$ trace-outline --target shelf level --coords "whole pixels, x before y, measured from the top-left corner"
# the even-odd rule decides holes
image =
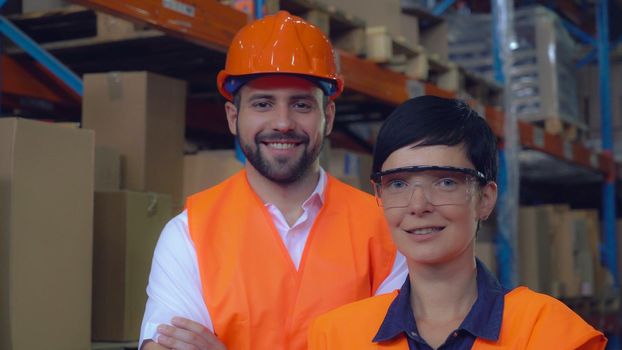
[[[213,0],[207,0],[190,5],[180,1],[172,0],[164,2],[144,0],[128,0],[121,2],[109,0],[70,0],[73,2],[133,21],[151,25],[170,34],[222,52],[226,51],[235,33],[247,23],[247,15]],[[425,94],[447,97],[456,97],[453,93],[444,90],[430,84],[417,82],[408,78],[402,74],[385,69],[370,61],[365,60],[339,50],[340,67],[348,89],[390,105],[397,105],[414,96]],[[540,128],[524,122],[519,122],[520,140],[523,146],[541,151],[559,158],[602,172],[606,177],[615,174],[615,162],[610,154],[595,154],[579,143],[572,144],[555,135],[547,133]],[[495,108],[485,107],[486,118],[497,136],[503,137],[503,113]]]

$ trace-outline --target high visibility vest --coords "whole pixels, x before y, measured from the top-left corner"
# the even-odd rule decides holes
[[[259,349],[306,350],[308,327],[314,317],[342,305],[372,296],[391,271],[396,253],[382,212],[372,196],[357,190],[329,176],[325,189],[324,203],[309,234],[298,271],[297,271],[265,205],[251,188],[244,170],[217,186],[190,197],[187,202],[190,235],[196,249],[204,299],[213,322],[215,333],[232,350]]]
[[[563,350],[577,349],[586,350],[597,350],[604,349],[607,341],[603,334],[597,331],[562,303],[552,297],[534,292],[525,287],[518,287],[505,295],[502,325],[499,340],[493,341],[477,338],[471,349],[482,350],[517,350],[521,349],[536,350],[558,349]],[[333,350],[342,349],[375,350],[384,349],[409,350],[405,334],[389,342],[376,343],[372,342],[382,323],[389,307],[397,295],[397,291],[392,293],[378,296],[341,307],[317,318],[310,328],[308,350]]]

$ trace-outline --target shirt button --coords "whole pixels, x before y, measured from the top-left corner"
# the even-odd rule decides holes
[[[453,335],[455,337],[457,337],[458,336],[458,332],[454,332]]]
[[[416,332],[412,331],[409,332],[410,337],[415,338],[418,336]]]

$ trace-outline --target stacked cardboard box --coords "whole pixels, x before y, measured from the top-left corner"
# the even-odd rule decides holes
[[[83,113],[83,127],[96,131],[96,144],[118,151],[122,157],[121,176],[121,188],[138,191],[150,191],[172,195],[174,208],[180,208],[182,200],[183,154],[185,123],[186,82],[147,72],[111,72],[85,75],[84,82]]]
[[[216,185],[243,168],[243,164],[236,159],[234,150],[212,150],[208,151],[201,151],[195,154],[187,155],[184,156],[184,170],[183,193],[185,198],[191,195]]]
[[[530,207],[521,207],[520,214],[519,251],[520,259],[520,282],[537,291],[568,298],[597,295],[601,295],[607,287],[606,273],[600,263],[600,256],[598,247],[600,243],[598,215],[595,210],[570,210],[567,206],[553,205]]]
[[[153,251],[162,228],[170,218],[172,211],[170,195],[129,191],[99,191],[95,195],[93,292],[93,340],[136,341],[139,336],[141,322],[147,297],[145,293]]]
[[[552,265],[551,260],[552,238],[555,221],[555,206],[541,206],[539,207],[521,207],[519,210],[519,241],[518,241],[520,283],[527,286],[536,291],[549,294],[551,293]]]
[[[329,165],[327,171],[340,180],[366,192],[373,194],[374,192],[370,180],[372,164],[372,156],[368,154],[365,154],[343,149],[331,149],[329,153]]]
[[[121,179],[121,158],[120,153],[116,150],[108,147],[100,146],[95,147],[95,191],[112,190],[119,190],[121,187],[120,183]]]
[[[92,246],[94,136],[91,131],[61,127],[46,123],[13,118],[1,118],[0,123],[0,349],[7,350],[47,349],[52,350],[90,350]]]
[[[98,150],[96,160],[97,168],[97,191],[95,195],[95,251],[93,283],[93,339],[101,341],[138,341],[141,319],[147,297],[145,292],[152,256],[158,236],[165,223],[182,208],[183,154],[185,119],[186,86],[185,82],[145,72],[86,74],[83,104],[83,126],[95,131]]]
[[[475,251],[476,255],[486,266],[493,274],[497,274],[497,269],[496,248],[495,239],[497,228],[495,220],[488,220],[480,223],[480,229],[477,235],[477,238],[475,246]]]

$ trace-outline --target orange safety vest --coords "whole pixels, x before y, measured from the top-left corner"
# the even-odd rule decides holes
[[[603,334],[595,330],[561,302],[549,296],[534,292],[525,287],[518,287],[505,295],[502,325],[499,339],[493,342],[477,338],[471,349],[479,350],[517,350],[522,349],[537,350],[564,349],[599,350],[604,349],[607,341]],[[395,292],[370,298],[341,307],[317,318],[310,328],[308,350],[328,350],[347,349],[368,350],[389,349],[409,350],[406,336],[401,336],[389,342],[376,343],[372,342],[382,323],[389,307],[398,294]]]
[[[199,271],[203,286],[203,296],[213,322],[215,332],[229,349],[275,349],[306,350],[308,327],[313,318],[339,306],[372,296],[391,271],[396,253],[384,216],[372,197],[329,176],[325,190],[324,203],[308,237],[299,268],[296,269],[265,205],[249,185],[244,170],[219,185],[190,197],[187,202],[190,235],[197,252]]]

